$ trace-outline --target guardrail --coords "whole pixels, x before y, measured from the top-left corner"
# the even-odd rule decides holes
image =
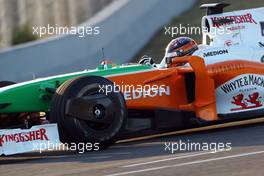
[[[150,39],[160,27],[170,21],[172,17],[176,16],[192,6],[196,0],[168,0],[164,1],[160,0],[116,0],[89,20],[80,26],[100,26],[100,35],[91,35],[81,38],[75,35],[56,36],[43,40],[41,40],[6,49],[0,51],[0,80],[7,80],[19,82],[36,78],[71,72],[94,67],[102,60],[102,53],[101,49],[104,48],[105,56],[117,63],[129,62],[132,58]]]

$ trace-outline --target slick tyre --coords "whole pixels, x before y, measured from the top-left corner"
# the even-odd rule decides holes
[[[126,123],[127,113],[126,104],[123,95],[119,92],[112,91],[107,93],[105,92],[107,87],[112,89],[114,85],[111,81],[105,78],[97,76],[86,76],[84,77],[78,77],[67,81],[58,88],[52,100],[50,116],[51,122],[56,122],[58,125],[59,133],[61,141],[67,143],[89,143],[99,145],[100,150],[106,148],[117,140],[119,133],[124,127]],[[90,105],[88,100],[88,102],[78,104],[77,109],[80,107],[80,111],[90,113],[90,116],[84,118],[78,115],[78,109],[74,115],[74,113],[70,115],[66,112],[70,108],[69,101],[78,98],[87,101],[90,97],[94,98],[96,103]],[[99,101],[102,96],[104,101]]]

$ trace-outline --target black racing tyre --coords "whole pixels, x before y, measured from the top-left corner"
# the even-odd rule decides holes
[[[15,84],[17,83],[10,81],[0,81],[0,88],[3,87],[4,87]]]
[[[69,80],[64,83],[57,89],[55,94],[52,100],[51,106],[50,117],[51,122],[54,122],[58,124],[59,133],[61,142],[68,143],[90,143],[92,144],[99,143],[100,150],[113,144],[117,140],[119,132],[123,129],[126,123],[127,114],[127,110],[125,101],[123,96],[120,92],[116,92],[112,91],[106,95],[105,92],[100,91],[102,87],[111,86],[113,89],[113,83],[109,80],[105,78],[97,76],[85,76],[83,77],[79,77]],[[100,107],[101,113],[108,117],[101,117],[106,118],[111,117],[111,122],[105,123],[96,122],[82,119],[66,114],[66,104],[68,100],[81,97],[85,97],[89,96],[103,96],[110,102],[109,107],[105,108],[99,104],[95,106]]]

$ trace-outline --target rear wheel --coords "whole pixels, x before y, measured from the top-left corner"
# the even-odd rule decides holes
[[[80,77],[67,81],[58,88],[53,98],[52,102],[50,115],[51,121],[58,123],[60,137],[62,142],[71,143],[93,143],[91,144],[99,143],[100,148],[105,148],[115,142],[119,133],[125,125],[127,113],[125,101],[122,94],[119,92],[110,91],[106,94],[107,88],[113,90],[114,87],[111,81],[99,76],[89,76],[87,77]]]

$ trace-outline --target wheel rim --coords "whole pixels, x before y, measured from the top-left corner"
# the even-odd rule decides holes
[[[115,117],[114,117],[117,111],[116,107],[112,105],[113,106],[109,105],[110,106],[106,107],[101,104],[96,104],[92,109],[92,114],[94,115],[94,119],[102,120],[106,118],[107,117],[112,119],[113,121]],[[103,123],[99,121],[95,122],[96,121],[85,120],[81,120],[84,124],[96,131],[102,131],[110,127],[111,125],[111,123]],[[96,95],[104,95],[105,97],[105,94],[101,93],[99,93],[98,88],[93,88],[95,87],[99,87],[99,83],[98,86],[90,85],[85,87],[78,93],[77,97],[82,97]],[[113,104],[114,104],[114,100],[112,96],[111,95],[107,95],[107,99]],[[90,88],[93,87],[92,89]]]

